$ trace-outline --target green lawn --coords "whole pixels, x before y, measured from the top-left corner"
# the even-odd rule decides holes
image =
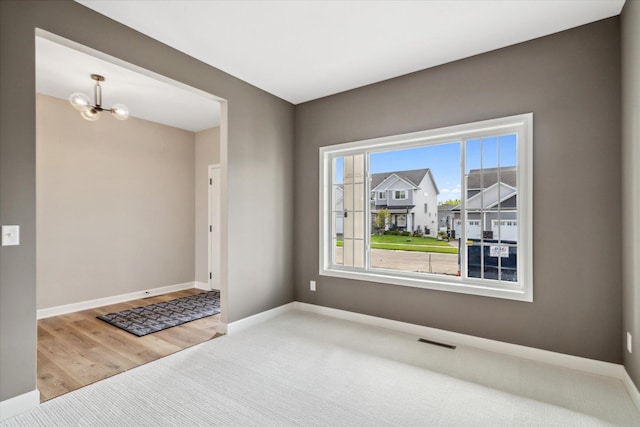
[[[414,237],[410,236],[388,235],[371,235],[371,243],[390,244],[401,244],[429,246],[437,246],[450,247],[449,243],[432,237]]]
[[[371,235],[371,247],[374,249],[397,250],[455,254],[459,253],[457,247],[451,246],[448,242],[439,240],[431,237],[421,237],[386,235]],[[342,246],[342,239],[337,240],[337,246]]]

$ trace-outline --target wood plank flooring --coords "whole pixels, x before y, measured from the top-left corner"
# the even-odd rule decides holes
[[[137,337],[125,331],[97,319],[96,316],[160,302],[204,292],[196,288],[97,308],[39,320],[38,325],[37,382],[42,402],[181,350],[214,338],[220,335],[220,314],[201,319],[141,337]]]

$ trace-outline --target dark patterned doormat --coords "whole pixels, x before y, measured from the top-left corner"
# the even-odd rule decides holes
[[[97,318],[140,337],[152,333],[216,314],[220,313],[220,292],[215,290],[158,303],[99,316]]]

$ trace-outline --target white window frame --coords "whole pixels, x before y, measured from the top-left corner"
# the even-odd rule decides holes
[[[381,200],[385,200],[387,199],[386,195],[386,191],[378,191],[378,197],[379,195],[378,199]]]
[[[533,113],[512,116],[411,133],[326,146],[319,149],[320,172],[319,181],[320,214],[319,241],[319,275],[335,277],[477,295],[529,302],[533,302],[533,235],[532,224],[533,178]],[[332,264],[331,213],[331,169],[332,159],[343,156],[366,153],[365,164],[368,172],[368,158],[371,153],[447,143],[514,133],[518,136],[517,154],[518,206],[518,257],[517,261],[518,281],[505,283],[464,277],[464,273],[459,277],[425,273],[416,273],[391,270],[369,269],[369,246],[365,244],[365,268],[348,267]],[[461,220],[466,225],[464,173],[464,164],[461,168],[462,195]],[[462,270],[466,265],[466,249],[460,251]],[[461,163],[465,157],[465,144],[461,143]],[[370,224],[365,220],[366,236],[370,235]],[[371,180],[365,180],[367,188]],[[461,227],[461,233],[467,232]]]

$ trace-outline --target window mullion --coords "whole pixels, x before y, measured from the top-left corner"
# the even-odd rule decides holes
[[[371,211],[371,203],[369,200],[364,207],[364,220],[365,222],[364,227],[365,233],[364,237],[365,241],[363,246],[365,253],[364,267],[366,271],[369,271],[371,266],[371,224],[372,220]],[[365,194],[370,194],[371,190],[370,157],[370,153],[366,151],[364,163],[365,171]]]
[[[501,193],[502,185],[501,173],[500,152],[501,139],[502,138],[498,137],[496,150],[497,154],[497,183],[498,185],[497,190],[498,196],[497,217],[498,221],[497,226],[497,234],[498,246],[500,253],[503,245],[502,238],[502,225],[501,221],[502,215],[502,197]],[[498,280],[502,282],[502,256],[498,256],[497,262],[498,268]]]
[[[466,211],[467,187],[467,183],[465,171],[466,171],[466,149],[467,139],[463,139],[461,142],[460,153],[460,180],[461,184],[460,207],[460,219],[461,223],[460,228],[459,249],[458,253],[460,258],[459,267],[461,269],[460,276],[464,278],[468,278],[468,271],[467,240],[467,218]]]
[[[480,209],[479,207],[480,215],[480,278],[484,280],[485,267],[484,250],[485,246],[484,237],[485,236],[484,229],[486,218],[484,199],[484,188],[485,190],[484,181],[485,174],[484,171],[484,138],[480,138],[480,151],[479,155],[480,161]]]

